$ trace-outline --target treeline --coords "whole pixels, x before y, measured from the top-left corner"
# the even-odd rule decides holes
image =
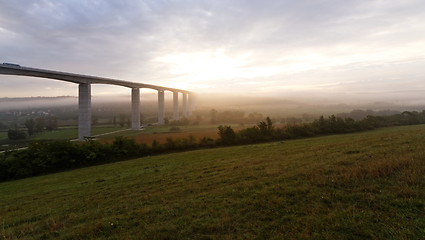
[[[235,132],[233,130],[230,126],[219,126],[219,134],[220,138],[217,143],[220,145],[234,145],[255,143],[271,141],[276,141],[332,134],[350,133],[370,130],[383,127],[420,124],[425,124],[425,110],[421,112],[410,112],[406,111],[402,113],[389,116],[368,116],[361,120],[357,121],[351,118],[344,118],[333,115],[326,118],[322,116],[309,123],[289,124],[282,128],[275,128],[270,118],[267,117],[266,121],[262,121],[258,125]]]
[[[14,128],[8,130],[8,138],[11,140],[15,140],[24,139],[28,136],[31,136],[42,133],[44,130],[51,131],[57,129],[58,125],[56,117],[48,116],[46,117],[39,117],[34,119],[32,118],[26,120],[25,122],[25,126],[27,130],[26,132],[20,129],[19,129],[17,124],[15,124]]]
[[[155,141],[150,145],[137,143],[132,139],[117,137],[111,144],[103,144],[91,140],[81,143],[73,143],[68,141],[50,142],[32,142],[27,149],[16,151],[10,151],[0,154],[0,181],[27,177],[101,164],[157,154],[195,149],[266,142],[317,136],[331,134],[348,133],[369,130],[382,127],[419,124],[425,123],[425,111],[420,112],[406,112],[390,116],[370,116],[358,121],[348,118],[337,117],[333,115],[326,118],[322,116],[310,123],[286,125],[282,128],[276,128],[269,117],[254,126],[235,132],[231,126],[218,126],[218,139],[205,138],[197,139],[192,136],[181,139],[168,138],[165,143],[159,143]]]
[[[400,113],[399,111],[391,110],[379,110],[381,111],[365,110],[356,109],[348,113],[339,113],[335,116],[345,118],[351,118],[355,120],[361,120],[367,117],[368,116],[392,116]]]
[[[209,115],[210,121],[208,122],[212,124],[221,123],[236,123],[240,124],[247,123],[254,123],[262,120],[263,119],[263,115],[259,113],[253,112],[255,113],[249,113],[246,117],[244,112],[240,111],[228,111],[220,112],[214,109],[209,110]]]

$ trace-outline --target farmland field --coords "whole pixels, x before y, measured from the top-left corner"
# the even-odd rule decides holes
[[[100,238],[119,239],[340,239],[425,239],[425,125],[403,127],[383,128],[375,131],[262,144],[194,151],[149,157],[20,180],[0,183],[0,236],[4,239],[96,239]]]
[[[121,132],[109,134],[102,136],[96,138],[101,142],[112,142],[116,136],[124,136],[133,139],[138,143],[151,144],[154,140],[160,143],[165,143],[168,138],[176,139],[181,138],[186,138],[191,135],[197,139],[200,139],[204,137],[214,139],[218,138],[218,131],[217,129],[218,125],[196,125],[194,126],[181,126],[177,127],[178,131],[173,131],[171,126],[154,126],[146,128],[142,130],[129,130]],[[252,125],[246,125],[242,126],[238,124],[228,124],[236,131],[246,127],[250,127]]]

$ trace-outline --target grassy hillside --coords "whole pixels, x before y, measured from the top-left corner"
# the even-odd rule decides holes
[[[21,238],[28,239],[96,239],[100,238],[119,239],[289,239],[425,239],[425,126],[418,126],[388,128],[369,132],[245,146],[195,151],[144,158],[16,181],[0,183],[0,238],[9,239]]]

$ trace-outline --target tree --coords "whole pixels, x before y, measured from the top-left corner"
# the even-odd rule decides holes
[[[118,122],[121,128],[122,127],[125,125],[126,121],[127,118],[125,114],[120,114],[119,117]]]
[[[34,134],[35,128],[35,123],[34,119],[30,118],[32,119],[27,119],[25,122],[25,126],[27,129],[28,135],[31,136]]]
[[[57,118],[55,117],[49,117],[46,119],[45,126],[46,130],[51,131],[57,129]]]
[[[257,125],[260,131],[261,135],[266,136],[268,135],[267,124],[266,122],[262,121]]]
[[[196,119],[193,123],[193,125],[199,125],[200,124],[202,120],[202,116],[198,114],[196,115]]]
[[[245,121],[244,117],[245,113],[241,111],[225,111],[221,113],[216,114],[218,115],[216,120],[220,122],[231,123],[241,123],[245,122]]]
[[[239,137],[240,135],[241,140],[243,143],[247,143],[260,142],[264,140],[264,136],[262,135],[260,130],[259,127],[255,126],[252,127],[240,130],[238,133]]]
[[[273,128],[273,124],[270,118],[268,117],[267,117],[265,122],[263,121],[262,121],[257,125],[260,131],[263,136],[270,136],[272,132]]]
[[[26,133],[23,131],[16,129],[9,129],[8,132],[8,138],[11,140],[16,140],[25,139],[26,137]]]
[[[190,123],[188,118],[187,117],[183,117],[179,120],[181,125],[186,126],[190,124],[188,123]]]
[[[271,117],[267,117],[266,120],[267,125],[267,129],[271,132],[273,129],[273,124],[271,119],[269,118]]]
[[[252,123],[260,121],[262,118],[263,120],[263,115],[259,113],[255,112],[254,113],[250,113],[248,116],[248,118],[249,122],[253,122]]]
[[[236,143],[236,134],[232,128],[230,127],[232,126],[226,126],[220,125],[218,128],[219,132],[220,140],[223,145],[230,145]]]
[[[35,121],[35,133],[41,133],[44,129],[45,124],[44,123],[44,118],[42,117],[38,117],[40,118],[36,118]]]

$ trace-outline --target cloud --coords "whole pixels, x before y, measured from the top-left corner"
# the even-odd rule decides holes
[[[425,76],[421,70],[424,66],[425,38],[425,2],[420,0],[394,1],[354,1],[321,0],[317,1],[269,0],[265,1],[245,0],[224,0],[206,1],[194,0],[96,1],[0,0],[0,52],[3,62],[14,62],[27,66],[102,76],[169,86],[183,86],[191,90],[211,92],[232,91],[282,95],[285,91],[312,92],[360,92],[372,88],[398,89],[399,82],[408,81],[402,89],[407,90],[421,87]],[[20,95],[10,84],[0,80],[0,86],[6,90],[3,96]],[[44,86],[54,84],[48,80],[39,80],[40,88],[38,95],[43,95]],[[104,92],[115,92],[106,86],[99,88]],[[19,82],[36,81],[19,78]]]

